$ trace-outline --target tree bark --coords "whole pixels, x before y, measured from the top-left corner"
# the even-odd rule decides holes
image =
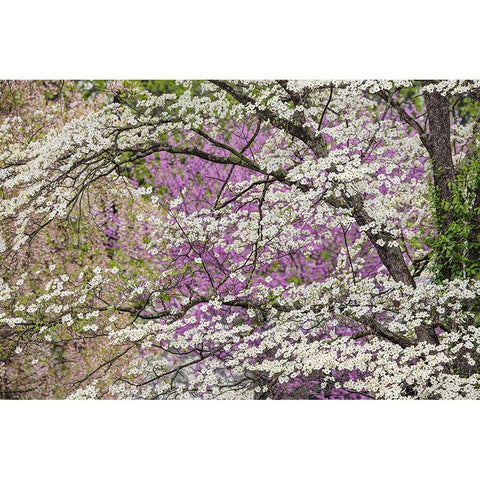
[[[454,215],[452,205],[453,195],[452,188],[456,180],[455,170],[452,157],[449,99],[438,92],[425,92],[425,97],[428,127],[428,132],[424,137],[423,142],[431,158],[435,193],[435,209],[437,229],[439,235],[447,231],[454,220]],[[449,259],[440,259],[440,277],[447,279],[451,278],[452,272]],[[422,82],[423,85],[431,82]]]

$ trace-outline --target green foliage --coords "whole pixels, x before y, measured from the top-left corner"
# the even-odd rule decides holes
[[[298,285],[302,285],[303,283],[303,281],[300,276],[294,275],[291,276],[287,278],[287,283],[292,284]]]
[[[477,118],[479,105],[478,106],[478,102],[468,97],[464,97],[466,98],[461,98],[458,102],[454,107],[454,112],[456,116],[460,118],[462,124],[466,124],[473,121]]]
[[[417,111],[420,112],[424,109],[424,97],[421,91],[420,82],[416,81],[411,87],[405,87],[398,91],[398,97],[400,101],[404,104],[408,104],[409,103],[414,106]]]
[[[283,269],[283,267],[281,263],[279,262],[273,261],[270,266],[270,272],[277,273],[277,272],[281,272]]]
[[[324,251],[320,253],[322,260],[329,260],[332,256],[331,252],[325,251]]]
[[[182,94],[185,90],[185,88],[173,80],[127,80],[122,82],[123,86],[129,89],[135,88],[159,95],[166,94],[174,94],[178,96]],[[114,100],[108,87],[110,80],[90,80],[88,81],[78,81],[78,88],[85,100],[88,100],[100,93],[107,93],[111,97],[110,100]]]
[[[178,96],[184,92],[185,88],[180,85],[176,82],[172,80],[140,80],[136,82],[143,88],[148,91],[159,95],[166,94],[174,94]]]
[[[456,183],[450,186],[452,193],[452,199],[450,203],[444,201],[432,187],[431,198],[437,212],[442,209],[452,215],[453,220],[446,230],[440,231],[427,242],[433,251],[433,266],[438,282],[447,279],[446,271],[450,279],[457,278],[480,278],[480,224],[479,220],[480,208],[476,207],[475,199],[480,191],[480,154],[478,150],[468,162],[460,167],[457,172]],[[441,219],[437,217],[437,222],[441,225]]]

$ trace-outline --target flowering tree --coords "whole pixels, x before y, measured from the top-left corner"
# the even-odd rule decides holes
[[[479,82],[457,81],[277,81],[193,81],[151,91],[148,83],[108,84],[113,100],[26,144],[11,143],[0,155],[2,280],[0,290],[3,357],[8,360],[9,380],[31,384],[31,396],[68,396],[79,398],[472,398],[480,397],[478,303],[480,185],[477,138]],[[39,373],[38,364],[54,365],[60,350],[65,368],[61,373]]]
[[[101,94],[93,101],[85,102],[77,83],[68,81],[36,81],[32,82],[12,81],[1,81],[0,85],[1,107],[0,114],[2,134],[2,152],[10,152],[15,149],[22,149],[33,142],[38,141],[50,131],[60,130],[67,123],[76,117],[85,115],[106,101]],[[63,382],[67,377],[65,351],[63,344],[52,345],[28,342],[30,356],[19,355],[22,348],[18,342],[18,337],[8,330],[2,329],[0,379],[2,398],[14,398],[32,395],[43,397],[52,395],[61,396]],[[3,264],[4,281],[12,275],[19,276],[18,283],[23,283],[26,277],[21,275],[30,270],[36,272],[37,280],[44,283],[48,282],[50,273],[49,266],[54,264],[48,261],[61,251],[65,256],[68,243],[68,226],[58,221],[50,230],[48,234],[38,238],[33,250],[27,249],[18,250],[15,256],[9,258],[8,264]],[[70,361],[77,366],[82,364],[82,356],[77,355],[74,362],[70,353]],[[76,266],[82,263],[82,259],[75,253],[72,259]]]

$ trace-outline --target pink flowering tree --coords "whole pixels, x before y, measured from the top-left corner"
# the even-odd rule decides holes
[[[10,378],[32,378],[32,396],[87,398],[476,398],[480,397],[478,306],[478,207],[480,200],[477,151],[478,82],[304,81],[180,82],[166,94],[133,84],[108,84],[114,101],[82,115],[34,142],[5,149],[0,158],[2,279],[0,296],[3,351],[8,352]],[[55,374],[27,370],[25,364],[50,363],[59,345],[69,372]],[[22,272],[8,267],[26,256],[34,267]],[[42,377],[50,386],[46,391],[35,385]],[[63,226],[65,242],[57,231]]]

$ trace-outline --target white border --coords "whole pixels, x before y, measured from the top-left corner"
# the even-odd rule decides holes
[[[264,479],[349,478],[374,480],[416,478],[432,478],[436,480],[470,477],[477,469],[477,444],[474,438],[479,426],[477,403],[472,401],[387,401],[173,401],[168,402],[126,401],[14,401],[1,403],[2,425],[0,448],[2,455],[2,472],[10,474],[7,478],[32,479],[73,479],[192,478],[200,480],[233,479]]]
[[[479,78],[477,18],[468,0],[458,0],[454,2],[406,0],[391,2],[383,0],[294,0],[245,0],[229,3],[222,0],[184,0],[180,2],[147,0],[124,2],[109,0],[83,0],[69,5],[62,0],[27,1],[19,0],[2,4],[0,78],[151,78],[155,79],[194,78],[433,78]]]

